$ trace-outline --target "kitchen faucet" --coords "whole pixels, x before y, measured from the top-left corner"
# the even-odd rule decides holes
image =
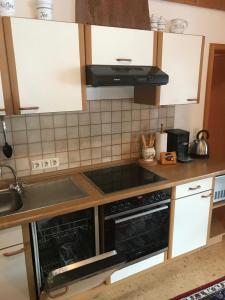
[[[14,168],[9,165],[4,164],[0,164],[0,176],[2,173],[2,169],[4,168],[8,168],[12,173],[14,177],[14,182],[15,180],[14,184],[10,184],[9,188],[10,190],[14,190],[20,194],[22,191],[22,184],[19,182],[16,171]]]

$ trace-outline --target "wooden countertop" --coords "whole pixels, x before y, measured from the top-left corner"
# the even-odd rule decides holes
[[[48,206],[42,206],[41,203],[38,209],[36,204],[32,210],[32,205],[27,211],[18,211],[10,215],[0,217],[0,229],[1,229],[35,221],[46,218],[64,214],[75,211],[92,207],[142,194],[176,186],[177,185],[182,184],[196,180],[219,175],[225,174],[225,161],[208,159],[210,160],[196,160],[191,163],[185,164],[178,163],[177,165],[169,166],[156,165],[147,167],[146,168],[167,179],[168,180],[117,192],[109,194],[104,194],[96,188],[96,186],[89,182],[87,178],[83,176],[80,172],[90,170],[124,164],[126,164],[133,161],[118,161],[110,163],[106,163],[87,167],[78,168],[55,172],[42,174],[28,177],[21,178],[22,183],[33,183],[52,180],[69,176],[77,185],[87,193],[86,197],[57,204]],[[6,181],[0,181],[0,187],[5,187],[10,183]]]

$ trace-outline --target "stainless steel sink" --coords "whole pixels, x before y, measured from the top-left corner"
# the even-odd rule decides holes
[[[30,185],[25,187],[22,194],[24,199],[32,201],[32,207],[35,207],[36,204],[38,208],[39,207],[43,207],[60,203],[84,197],[88,195],[77,185],[69,177],[62,179],[57,179],[55,180],[42,182]]]
[[[4,191],[0,192],[0,216],[2,216],[15,212],[21,208],[23,204],[20,194],[15,191],[7,190],[8,191]]]

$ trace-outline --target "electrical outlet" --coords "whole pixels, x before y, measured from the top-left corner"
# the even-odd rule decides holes
[[[31,162],[32,166],[32,170],[36,170],[47,169],[57,167],[59,166],[59,158],[47,158],[49,159],[37,160]]]

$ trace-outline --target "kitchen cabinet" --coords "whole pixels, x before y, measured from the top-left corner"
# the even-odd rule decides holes
[[[169,75],[169,83],[165,86],[161,86],[159,99],[160,105],[182,104],[195,103],[199,102],[199,93],[203,51],[202,52],[204,38],[201,36],[187,35],[167,33],[161,33],[159,36],[159,41],[158,48],[161,53],[158,53],[158,66]]]
[[[166,33],[162,33],[158,32],[157,66],[169,75],[169,84],[156,87],[147,86],[143,87],[139,86],[135,88],[135,102],[152,105],[168,105],[189,104],[198,103],[200,99],[200,91],[204,42],[204,37],[200,36],[180,34]]]
[[[130,29],[126,28],[110,27],[90,25],[86,25],[85,29],[86,43],[86,63],[89,64],[112,65],[118,65],[122,64],[131,65],[155,65],[156,61],[156,38],[157,36],[155,32],[146,30]]]
[[[209,184],[206,191],[198,193],[197,194],[198,190],[201,190],[201,186],[197,183],[195,186],[195,190],[196,194],[187,195],[186,198],[184,195],[180,198],[173,200],[174,210],[173,214],[174,216],[172,230],[172,245],[171,254],[172,258],[186,253],[206,245],[208,236],[208,228],[212,197],[212,190],[211,192],[212,185]],[[193,191],[194,188],[192,182],[190,186]]]
[[[25,258],[23,247],[22,231],[21,226],[3,230],[0,231],[0,281],[1,299],[9,300],[10,299],[25,300],[29,300],[29,294],[26,269]]]
[[[36,113],[70,111],[82,110],[85,106],[86,102],[85,74],[84,49],[84,34],[83,25],[79,25],[74,23],[69,23],[29,19],[9,17],[4,17],[3,22],[11,81],[14,111],[15,114],[26,113]]]

